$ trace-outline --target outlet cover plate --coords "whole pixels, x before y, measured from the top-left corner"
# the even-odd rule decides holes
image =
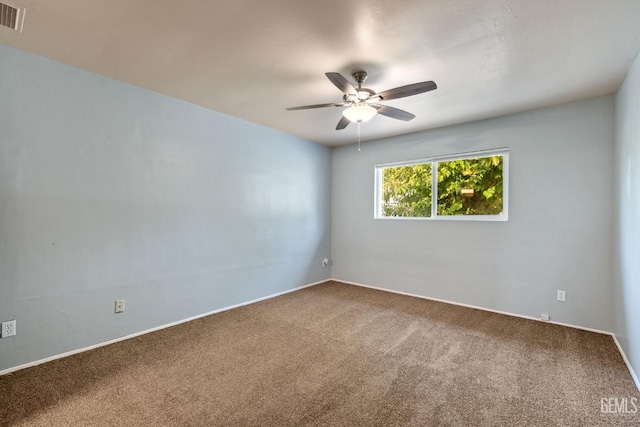
[[[115,313],[121,313],[125,311],[125,300],[123,299],[119,300],[116,300],[115,303]]]
[[[11,336],[15,336],[16,334],[16,320],[14,319],[15,320],[5,321],[7,322],[2,322],[1,327],[1,334],[0,338],[7,338]]]

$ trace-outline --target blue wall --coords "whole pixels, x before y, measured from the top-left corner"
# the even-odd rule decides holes
[[[330,258],[330,215],[331,157],[330,148],[39,57],[0,45],[0,320],[17,319],[17,335],[0,341],[0,372],[5,369],[329,278],[331,267],[321,268],[322,258]],[[114,315],[114,299],[126,299],[126,313]]]
[[[611,209],[615,199],[611,190],[613,182],[614,96],[607,96],[365,143],[360,154],[353,146],[338,147],[333,150],[332,234],[333,278],[536,318],[548,313],[553,321],[606,331],[612,330],[611,299],[613,217]],[[509,147],[509,220],[505,222],[387,219],[374,219],[374,169],[376,164],[491,149]],[[566,290],[566,302],[556,301],[556,290]]]
[[[640,388],[640,382],[637,377],[640,372],[640,59],[636,58],[616,96],[616,141],[615,158],[616,166],[615,187],[617,191],[616,240],[616,264],[614,269],[616,273],[613,304],[614,320],[614,331],[636,374],[636,383]]]

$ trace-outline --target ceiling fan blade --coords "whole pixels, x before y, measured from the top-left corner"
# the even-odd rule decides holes
[[[327,72],[325,74],[330,81],[340,90],[345,94],[356,94],[356,89],[345,77],[338,73],[334,72]]]
[[[349,125],[350,121],[350,120],[343,116],[338,123],[336,127],[336,130],[341,130],[345,128]]]
[[[318,104],[302,106],[292,107],[287,107],[286,110],[289,111],[299,110],[310,109],[318,108],[331,107],[340,107],[346,105],[343,103],[328,103],[324,104]]]
[[[432,81],[425,81],[395,88],[387,90],[376,95],[380,96],[384,100],[388,100],[400,98],[414,95],[437,89],[437,85]]]
[[[415,115],[406,111],[392,107],[384,105],[373,105],[378,111],[379,114],[395,119],[406,121],[409,121],[416,117]]]

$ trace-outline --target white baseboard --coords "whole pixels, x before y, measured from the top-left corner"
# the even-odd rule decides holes
[[[491,309],[483,307],[453,301],[430,297],[422,295],[409,293],[386,288],[378,287],[337,279],[330,279],[336,282],[383,291],[413,297],[450,304],[458,306],[506,315],[508,316],[521,318],[559,325],[607,335],[613,335],[611,332],[585,327],[560,322],[550,321],[543,321],[538,318],[514,313]]]
[[[620,345],[614,333],[606,331],[585,327],[560,322],[548,321],[543,321],[535,317],[523,315],[466,304],[452,301],[399,291],[386,288],[378,287],[333,278],[330,280],[337,282],[372,289],[413,297],[450,304],[463,307],[469,308],[521,318],[573,328],[601,334],[608,335],[612,337],[630,373],[635,384],[640,392],[640,382],[623,350]]]
[[[266,296],[252,300],[214,310],[187,318],[142,331],[89,346],[70,351],[10,368],[0,371],[0,376],[62,358],[108,345],[149,333],[191,321],[204,317],[237,308],[255,303],[283,295],[289,293],[331,281],[333,279],[327,279]]]
[[[615,334],[611,334],[616,345],[628,369],[637,388],[639,392],[640,390],[640,381],[629,361],[617,338]]]
[[[0,375],[8,374],[23,369],[39,365],[44,363],[90,350],[122,341],[163,329],[198,319],[204,317],[266,300],[331,281],[403,295],[450,304],[475,309],[521,318],[538,321],[542,321],[534,317],[507,312],[441,299],[384,288],[367,285],[343,280],[339,279],[331,278],[273,294],[252,300],[229,306],[149,329],[118,338],[96,344],[56,355],[10,368],[0,371]],[[632,367],[615,334],[605,331],[554,321],[544,323],[552,323],[558,325],[612,336],[613,339],[626,365],[637,388],[640,392],[640,381]]]

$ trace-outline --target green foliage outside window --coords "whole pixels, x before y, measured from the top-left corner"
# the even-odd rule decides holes
[[[503,207],[503,168],[502,155],[483,158],[448,161],[438,163],[438,192],[437,215],[498,215],[502,213]]]
[[[385,168],[383,171],[383,203],[382,210],[383,216],[412,217],[431,217],[431,211],[432,197],[431,193],[432,181],[431,171],[432,167],[431,163],[415,165]]]
[[[437,162],[437,216],[457,215],[501,215],[503,208],[503,156],[498,155],[489,157]],[[382,215],[386,217],[430,217],[432,201],[432,163],[383,168]]]

